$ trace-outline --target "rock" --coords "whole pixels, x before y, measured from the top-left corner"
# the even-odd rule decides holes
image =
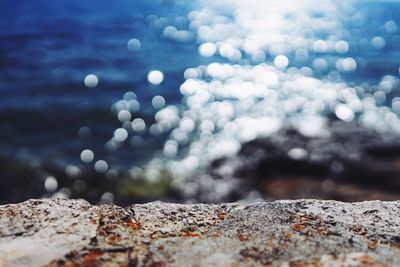
[[[260,176],[271,176],[277,174],[301,174],[311,176],[327,176],[349,181],[357,182],[361,184],[378,184],[392,188],[400,189],[400,183],[397,178],[400,173],[399,161],[400,157],[400,144],[398,136],[381,134],[353,123],[334,122],[328,128],[330,133],[325,136],[310,138],[293,129],[283,129],[278,133],[270,137],[257,139],[244,144],[238,156],[242,165],[241,172],[255,172]]]
[[[266,138],[260,138],[244,144],[237,156],[232,159],[220,160],[214,169],[217,174],[219,169],[226,169],[226,166],[234,166],[234,177],[241,181],[237,183],[240,189],[238,199],[242,199],[246,191],[259,191],[264,199],[272,200],[277,199],[296,199],[303,198],[332,199],[342,201],[360,201],[377,199],[386,200],[395,200],[400,199],[400,144],[398,136],[380,133],[362,127],[355,123],[333,122],[328,127],[329,135],[310,138],[291,128],[284,128],[276,134]]]
[[[158,202],[134,205],[126,208],[110,205],[93,206],[83,200],[45,199],[47,200],[30,200],[22,203],[0,206],[0,266],[207,266],[255,266],[259,265],[280,266],[400,266],[400,201],[390,202],[375,201],[355,203],[347,203],[334,201],[308,200],[265,202],[241,206],[237,204],[202,204],[190,205],[170,204]]]
[[[388,201],[400,199],[400,140],[397,135],[379,132],[363,127],[354,122],[350,123],[332,120],[327,124],[323,134],[315,136],[307,136],[295,127],[287,125],[271,136],[257,138],[242,145],[240,151],[236,154],[214,160],[201,178],[195,176],[190,181],[189,186],[182,186],[181,193],[183,201],[188,199],[200,202],[219,203],[261,198],[265,200],[310,198],[334,200],[349,202],[379,199]]]

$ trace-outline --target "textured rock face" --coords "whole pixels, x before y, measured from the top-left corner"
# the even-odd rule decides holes
[[[18,204],[0,206],[0,266],[199,266],[256,266],[260,265],[275,266],[400,266],[400,202],[379,202],[346,203],[331,201],[305,200],[268,202],[241,206],[237,204],[203,205],[184,205],[157,203],[151,203],[123,208],[109,205],[93,206],[82,200],[48,199],[50,200],[31,200]]]

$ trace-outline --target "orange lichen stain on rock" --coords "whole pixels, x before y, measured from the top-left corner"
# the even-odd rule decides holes
[[[283,233],[284,237],[288,238],[292,238],[293,236],[294,235],[290,232],[285,232]]]
[[[309,217],[303,216],[301,216],[297,219],[301,222],[304,222],[314,219],[313,217],[307,218]]]
[[[108,238],[108,239],[113,242],[120,240],[120,237],[115,235],[113,235]]]
[[[14,211],[12,209],[8,209],[10,210],[7,210],[7,216],[10,217],[14,217],[16,215]]]
[[[378,242],[376,241],[370,241],[368,244],[368,248],[372,250],[375,250],[377,248],[378,244]]]
[[[303,260],[293,261],[289,262],[289,266],[292,267],[320,267],[322,266],[319,260],[317,259],[313,259],[309,260]]]
[[[305,227],[305,226],[298,224],[293,224],[292,226],[291,224],[291,229],[297,231],[302,231]]]
[[[62,265],[65,267],[75,267],[78,265],[72,262],[66,262]]]
[[[318,227],[317,229],[317,233],[324,236],[329,236],[333,233],[327,229],[328,228],[322,227]]]
[[[183,233],[179,236],[184,237],[191,238],[195,237],[199,237],[203,236],[199,233],[193,232],[185,232]]]
[[[358,225],[354,225],[351,227],[351,231],[352,230],[356,233],[360,235],[364,235],[368,233],[367,232],[362,226]]]
[[[95,261],[99,260],[99,257],[103,255],[103,252],[96,250],[97,251],[93,251],[88,254],[83,258],[82,262],[84,266],[87,265],[93,264]]]
[[[93,224],[97,224],[97,221],[94,219],[93,218],[90,222]]]
[[[128,222],[128,227],[134,230],[136,230],[140,228],[140,224],[135,222],[130,222],[129,224]]]
[[[249,236],[247,234],[243,233],[238,233],[237,237],[240,241],[245,242],[243,241],[247,241],[249,240]]]
[[[213,232],[211,235],[211,236],[217,238],[215,237],[220,237],[221,235],[221,233],[219,232]]]
[[[358,258],[358,259],[360,263],[360,266],[371,267],[386,267],[386,265],[380,263],[374,260],[371,256],[367,255],[363,255]]]
[[[224,220],[226,215],[226,213],[224,212],[222,212],[218,214],[218,218],[221,220]]]
[[[158,250],[163,251],[165,247],[163,246],[165,245],[159,245],[157,248]]]

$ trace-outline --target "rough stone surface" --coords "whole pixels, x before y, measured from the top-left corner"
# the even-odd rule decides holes
[[[243,206],[231,204],[207,205],[203,204],[191,205],[168,204],[158,202],[131,206],[126,208],[111,205],[93,206],[82,200],[47,199],[49,200],[31,200],[18,204],[0,206],[0,266],[261,266],[400,266],[400,201],[392,202],[377,201],[354,203],[347,203],[332,201],[307,200],[265,202]]]

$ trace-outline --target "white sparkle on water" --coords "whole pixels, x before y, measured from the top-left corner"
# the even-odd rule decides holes
[[[323,53],[327,52],[328,47],[326,42],[323,40],[318,40],[313,43],[313,48],[315,52],[319,53]]]
[[[128,133],[126,129],[122,128],[119,128],[114,131],[114,136],[115,140],[119,141],[117,142],[122,142],[126,140],[128,137]]]
[[[322,1],[313,0],[294,2],[289,0],[261,2],[257,0],[216,0],[211,2],[201,0],[199,8],[176,21],[152,15],[146,18],[146,22],[160,31],[161,37],[176,41],[197,40],[199,54],[207,64],[186,69],[183,74],[185,80],[179,89],[183,96],[182,105],[166,105],[164,97],[158,95],[151,98],[151,105],[157,110],[152,123],[149,119],[148,132],[146,122],[141,118],[136,118],[131,122],[132,113],[138,111],[140,107],[136,94],[130,93],[113,105],[112,110],[123,124],[121,134],[114,134],[113,142],[128,138],[126,131],[135,133],[130,139],[131,146],[139,147],[146,143],[149,134],[151,138],[166,137],[161,153],[165,158],[154,158],[140,171],[140,175],[156,181],[164,170],[171,172],[174,178],[173,184],[178,187],[185,179],[196,176],[214,159],[236,155],[243,143],[261,137],[268,137],[280,130],[283,126],[291,126],[307,137],[327,136],[328,117],[332,115],[345,122],[356,122],[379,131],[391,130],[399,132],[400,98],[388,99],[399,84],[398,77],[385,75],[378,85],[347,83],[343,78],[363,68],[366,60],[353,54],[360,46],[380,50],[393,42],[393,38],[387,35],[398,32],[397,25],[392,19],[381,25],[382,36],[369,36],[362,40],[354,40],[342,21],[348,19],[361,24],[367,17],[354,9],[348,1]],[[152,85],[160,85],[164,79],[164,74],[156,69],[147,74],[147,81]],[[296,161],[309,157],[305,149],[299,147],[289,150],[288,156]],[[233,172],[226,167],[221,169],[221,175]],[[382,105],[391,99],[391,109]],[[315,14],[327,14],[323,19]],[[182,30],[187,23],[189,30]],[[134,176],[140,176],[136,168]],[[226,190],[220,185],[220,191]]]
[[[293,159],[296,160],[300,160],[305,158],[308,154],[308,153],[305,149],[301,148],[293,148],[288,151],[288,156]]]
[[[215,54],[217,50],[216,46],[212,43],[211,42],[207,42],[202,44],[201,44],[198,49],[199,54],[204,57],[211,57]]]
[[[313,65],[314,69],[322,71],[326,70],[328,67],[328,63],[325,59],[321,58],[317,58],[313,61]]]
[[[88,74],[84,79],[84,83],[86,87],[91,88],[95,88],[98,84],[99,81],[97,76],[93,74]]]
[[[277,56],[276,56],[274,60],[274,64],[278,69],[282,69],[286,68],[289,64],[289,61],[287,57],[283,55],[279,55]]]
[[[117,117],[118,115],[118,120],[121,122],[125,122],[130,120],[131,119],[131,115],[130,111],[124,109],[119,111]]]
[[[69,177],[73,177],[74,178],[80,175],[81,173],[81,169],[78,167],[73,165],[69,165],[65,168],[65,172]]]
[[[339,40],[341,41],[336,42],[334,48],[336,52],[340,54],[344,54],[348,52],[349,48],[349,46],[347,42],[343,40]]]
[[[335,113],[338,118],[346,122],[351,122],[354,118],[355,116],[353,110],[348,107],[348,106],[341,104],[339,105],[337,105],[335,109]]]
[[[132,123],[132,127],[133,131],[137,132],[141,132],[145,130],[146,128],[146,124],[144,120],[140,118],[135,118],[137,119],[134,119]]]
[[[123,97],[123,99],[127,101],[131,100],[135,100],[137,99],[137,95],[133,92],[129,91],[125,93]]]
[[[141,44],[140,40],[133,38],[134,39],[130,39],[127,43],[127,48],[131,51],[139,51],[141,48]]]
[[[47,176],[49,177],[46,177],[45,181],[44,186],[46,190],[46,191],[51,192],[53,192],[57,190],[58,184],[58,183],[55,177],[51,176]]]
[[[82,151],[80,155],[81,160],[86,163],[91,163],[89,162],[93,161],[94,157],[94,153],[90,150],[88,149],[86,149]]]
[[[94,166],[95,170],[100,173],[105,173],[108,169],[108,164],[107,162],[103,160],[100,160],[96,162]]]
[[[395,21],[391,20],[390,20],[386,22],[384,26],[386,31],[391,34],[396,33],[398,29],[398,27]]]
[[[352,72],[356,70],[357,68],[357,63],[354,58],[349,57],[348,58],[344,58],[338,59],[336,63],[336,67],[339,71],[344,72]]]
[[[379,50],[384,48],[386,46],[386,42],[385,39],[380,36],[375,36],[377,37],[372,38],[371,43],[374,48]]]
[[[162,83],[164,79],[164,75],[161,71],[157,70],[153,70],[148,73],[147,78],[148,82],[154,85],[158,85]]]
[[[157,95],[152,98],[152,106],[156,109],[160,109],[164,107],[166,103],[165,99],[163,99],[165,98],[159,95]]]

